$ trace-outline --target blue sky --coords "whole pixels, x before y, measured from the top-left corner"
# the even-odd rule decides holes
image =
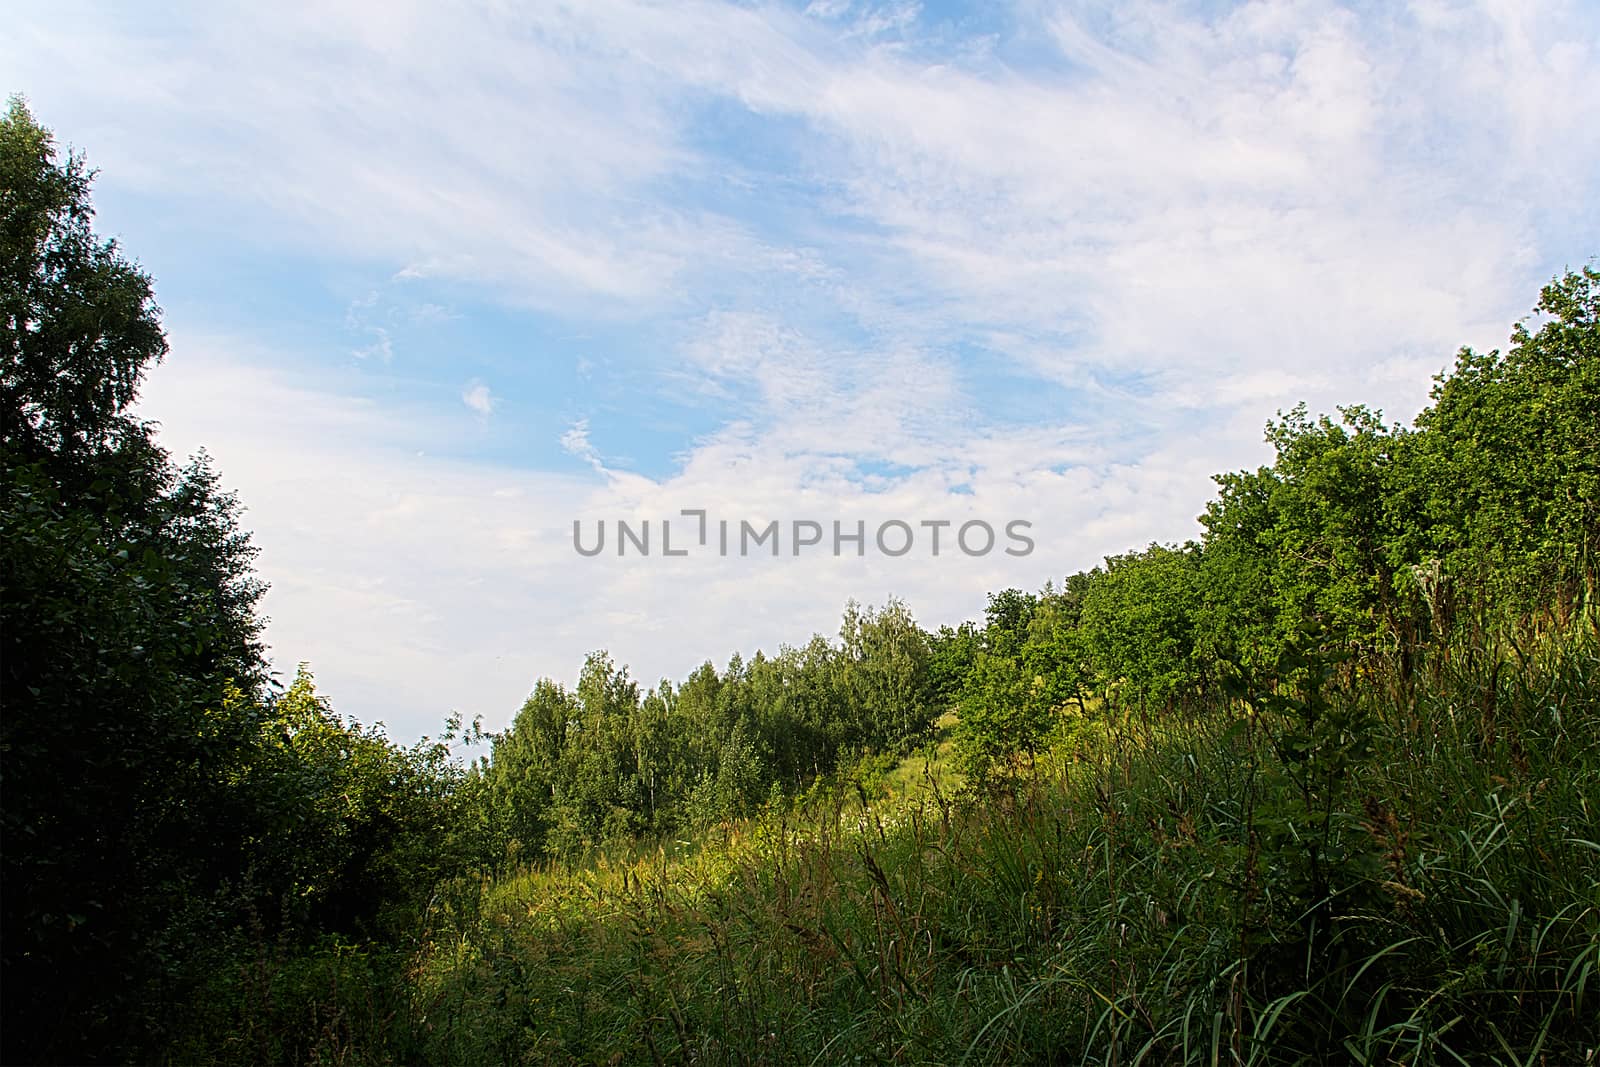
[[[1459,345],[1499,346],[1543,282],[1600,250],[1600,37],[1600,6],[1556,3],[956,3],[664,4],[593,0],[580,4],[77,5],[14,4],[0,46],[0,80],[98,168],[98,221],[154,274],[173,348],[141,402],[178,453],[206,447],[250,511],[279,669],[307,659],[339,709],[413,739],[455,709],[503,726],[539,675],[573,679],[586,651],[606,647],[646,682],[835,628],[844,599],[902,596],[929,625],[978,615],[989,589],[1038,586],[1131,546],[1192,536],[1215,472],[1264,462],[1261,425],[1280,408],[1362,402],[1409,420]],[[1029,557],[581,559],[570,546],[572,520],[667,518],[695,506],[732,519],[1030,519],[1038,549]]]

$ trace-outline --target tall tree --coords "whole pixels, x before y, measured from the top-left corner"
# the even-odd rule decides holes
[[[51,135],[14,99],[0,123],[0,644],[0,748],[4,843],[0,853],[0,962],[5,990],[4,1058],[10,1061],[101,1055],[122,1059],[140,1024],[128,1006],[160,976],[176,951],[180,913],[214,897],[241,869],[249,808],[229,786],[259,733],[259,706],[235,694],[254,690],[265,677],[255,605],[263,589],[248,570],[253,550],[239,528],[237,505],[219,486],[204,457],[180,470],[154,442],[150,427],[129,413],[144,374],[167,350],[149,277],[92,229],[91,173],[78,155],[58,156]]]
[[[1505,604],[1519,611],[1569,608],[1600,589],[1600,271],[1587,267],[1559,278],[1543,288],[1536,309],[1541,322],[1516,325],[1508,352],[1461,350],[1451,373],[1438,377],[1430,405],[1416,421],[1424,436],[1418,462],[1416,495],[1427,524],[1413,555],[1439,557],[1449,578],[1498,597]]]

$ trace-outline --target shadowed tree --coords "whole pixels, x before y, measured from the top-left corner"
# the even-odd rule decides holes
[[[204,456],[178,470],[129,410],[145,372],[166,353],[166,345],[148,277],[91,228],[90,172],[78,155],[60,159],[48,134],[15,99],[0,124],[0,522],[0,676],[5,712],[0,724],[4,845],[0,874],[7,1061],[98,1056],[121,1060],[148,1022],[134,1009],[186,948],[179,914],[204,908],[242,869],[251,807],[232,786],[259,735],[259,705],[229,694],[252,694],[265,679],[255,604],[263,590],[248,569],[254,550],[238,527],[236,503],[219,486]]]

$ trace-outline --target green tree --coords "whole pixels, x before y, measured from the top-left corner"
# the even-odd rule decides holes
[[[641,829],[642,794],[629,726],[636,720],[639,701],[638,687],[624,667],[616,666],[606,652],[591,652],[584,665],[574,694],[577,716],[568,725],[557,782],[554,818],[548,835],[551,851],[571,856],[614,837],[632,835]]]
[[[1037,701],[1051,712],[1072,702],[1083,708],[1083,699],[1093,682],[1093,672],[1087,643],[1081,626],[1083,597],[1092,582],[1090,575],[1074,575],[1059,593],[1047,585],[1028,623],[1028,631],[1020,653],[1021,664]]]
[[[1141,706],[1171,705],[1202,690],[1208,680],[1205,660],[1196,653],[1196,623],[1202,596],[1197,546],[1170,547],[1153,544],[1145,550],[1107,558],[1104,572],[1087,588],[1082,605],[1083,640],[1103,685],[1120,688],[1134,697]]]
[[[1309,420],[1303,405],[1268,427],[1268,439],[1277,449],[1272,505],[1275,522],[1266,539],[1274,555],[1272,582],[1281,640],[1307,623],[1326,627],[1356,651],[1375,652],[1379,642],[1410,634],[1396,586],[1396,567],[1390,551],[1416,517],[1395,510],[1396,458],[1404,453],[1405,430],[1384,425],[1377,414],[1361,406],[1341,408],[1339,423],[1326,416]]]
[[[538,857],[543,854],[553,808],[559,796],[563,778],[562,764],[569,730],[578,722],[579,712],[576,701],[560,684],[541,678],[507,729],[492,741],[490,770],[486,774],[494,825],[514,856]]]
[[[1526,322],[1515,326],[1509,351],[1483,354],[1463,349],[1450,373],[1437,378],[1430,406],[1416,420],[1421,432],[1412,498],[1426,525],[1414,538],[1411,559],[1440,558],[1446,576],[1517,611],[1569,610],[1585,599],[1592,601],[1600,581],[1600,271],[1587,267],[1557,279],[1543,289],[1535,311],[1544,319],[1532,330]]]
[[[254,805],[232,788],[259,735],[260,710],[252,695],[266,676],[254,607],[263,589],[248,570],[253,550],[238,525],[238,509],[202,457],[181,471],[153,441],[151,428],[128,413],[144,374],[167,350],[148,277],[91,228],[90,173],[79,155],[58,156],[50,134],[14,99],[0,124],[0,374],[0,683],[5,711],[0,733],[4,847],[0,875],[5,1001],[4,1052],[7,1061],[125,1055],[154,1028],[149,999],[193,941],[191,917],[212,907],[242,872]]]
[[[410,930],[434,885],[474,865],[479,851],[469,835],[472,814],[461,788],[466,769],[452,758],[447,741],[424,738],[409,748],[392,743],[381,728],[341,718],[316,688],[310,669],[303,663],[289,687],[269,704],[258,749],[252,755],[247,795],[256,803],[262,833],[252,844],[256,876],[294,908],[284,919],[293,928],[339,933],[372,941],[394,941]]]
[[[940,706],[949,706],[957,700],[967,678],[974,666],[979,649],[979,632],[972,622],[964,622],[958,627],[942,626],[928,637],[930,656],[930,697]]]
[[[843,680],[861,732],[860,745],[877,750],[897,749],[925,734],[937,712],[930,693],[929,652],[926,636],[903,601],[893,598],[880,610],[861,610],[852,600],[846,606],[840,632]]]
[[[958,754],[963,770],[976,782],[1008,768],[1012,755],[1019,753],[1030,758],[1045,745],[1054,719],[1044,681],[1030,672],[1024,653],[1039,600],[1014,588],[991,594],[986,610],[986,621],[973,664],[966,677],[959,700],[961,726],[958,736]]]

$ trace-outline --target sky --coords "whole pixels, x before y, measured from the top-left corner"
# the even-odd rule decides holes
[[[844,602],[903,599],[926,627],[980,617],[989,591],[1038,587],[1128,549],[1195,538],[1215,473],[1269,463],[1262,427],[1281,409],[1363,403],[1408,423],[1460,346],[1499,348],[1549,279],[1600,254],[1600,4],[1535,2],[955,3],[404,3],[99,5],[21,0],[0,35],[0,91],[24,93],[37,118],[97,167],[97,224],[154,276],[172,353],[148,378],[139,407],[176,455],[207,449],[254,532],[274,667],[287,680],[304,660],[335,707],[406,742],[434,732],[452,710],[502,729],[540,676],[574,681],[588,651],[606,649],[644,684],[836,631]],[[780,551],[739,552],[740,524],[780,523]],[[652,528],[651,552],[616,555],[617,522]],[[574,521],[589,547],[603,521],[611,540],[595,557],[574,550]],[[822,545],[793,551],[796,521],[820,525]],[[833,553],[832,523],[867,540]],[[717,522],[734,530],[729,555],[718,549]]]

